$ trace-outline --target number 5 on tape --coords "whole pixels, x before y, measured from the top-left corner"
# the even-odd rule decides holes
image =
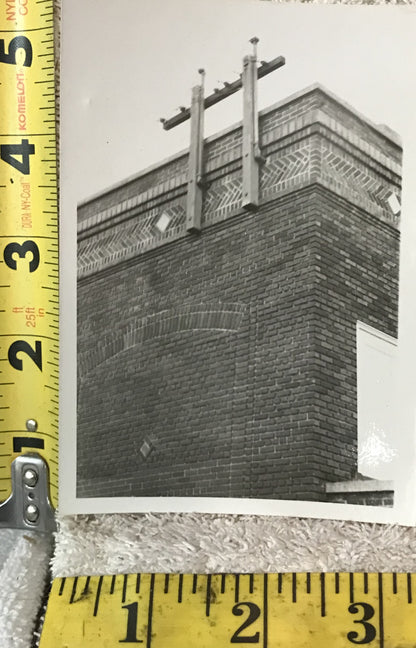
[[[0,10],[0,103],[2,110],[0,129],[0,201],[2,216],[0,224],[0,525],[37,529],[51,528],[50,502],[56,508],[58,479],[58,403],[59,335],[57,163],[56,159],[53,0],[25,0],[20,2],[5,2]],[[45,492],[49,498],[41,502],[37,500]]]

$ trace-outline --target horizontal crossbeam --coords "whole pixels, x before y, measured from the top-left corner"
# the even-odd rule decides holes
[[[223,88],[219,89],[204,99],[204,109],[208,108],[216,104],[225,98],[233,94],[242,88],[242,77],[240,76],[237,80],[231,83],[227,83]],[[280,56],[268,62],[262,62],[260,66],[257,69],[257,78],[259,79],[279,68],[285,65],[285,58]],[[161,120],[165,130],[168,130],[186,121],[190,118],[191,111],[189,107],[185,109],[182,109],[180,113],[169,119]]]

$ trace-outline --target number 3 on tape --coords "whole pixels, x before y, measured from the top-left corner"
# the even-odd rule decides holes
[[[2,121],[0,135],[0,202],[2,209],[0,228],[0,523],[41,529],[49,504],[57,505],[58,465],[58,405],[59,333],[57,171],[56,160],[53,1],[24,0],[24,2],[4,3],[0,11],[0,101],[2,108]],[[46,502],[38,501],[41,480],[46,480]],[[14,465],[23,456],[24,464]]]
[[[54,580],[39,648],[66,646],[73,648],[97,648],[104,645],[141,644],[146,648],[229,648],[235,644],[257,646],[261,648],[346,648],[358,645],[367,645],[374,648],[389,648],[415,645],[416,627],[416,611],[412,593],[415,586],[415,576],[410,574],[330,574],[287,573],[283,574],[233,574],[211,575],[183,574],[138,574],[111,576],[87,576]]]

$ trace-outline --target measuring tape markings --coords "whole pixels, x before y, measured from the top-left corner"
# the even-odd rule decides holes
[[[235,644],[254,644],[260,647],[303,648],[343,648],[361,644],[379,648],[416,645],[416,612],[413,598],[414,574],[283,573],[279,574],[233,574],[211,575],[181,574],[137,574],[110,576],[85,576],[57,579],[53,584],[40,646],[44,648],[67,645],[73,648],[83,647],[112,646],[125,643],[142,644],[148,648],[167,648],[184,648],[197,645],[202,648],[221,648]]]
[[[33,450],[42,455],[49,467],[51,498],[56,507],[58,480],[58,428],[59,350],[58,339],[59,325],[57,165],[56,160],[53,11],[53,0],[18,0],[6,3],[0,18],[0,99],[2,107],[0,130],[0,392],[0,502],[11,494],[10,470],[12,461],[20,454]]]

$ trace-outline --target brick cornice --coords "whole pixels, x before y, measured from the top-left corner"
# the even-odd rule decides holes
[[[387,203],[393,193],[399,200],[401,185],[401,150],[392,138],[389,148],[385,146],[386,135],[361,119],[345,105],[336,103],[333,97],[317,87],[263,114],[260,123],[260,142],[266,162],[260,169],[260,202],[264,205],[275,198],[300,189],[314,183],[318,183],[383,221],[398,228],[398,218]],[[79,277],[84,276],[187,235],[185,217],[186,206],[187,156],[182,155],[119,187],[79,207]],[[241,128],[235,128],[207,141],[205,153],[205,185],[202,221],[202,229],[233,216],[240,211],[242,202],[241,143]],[[157,224],[161,215],[169,224],[164,231],[158,231]]]

